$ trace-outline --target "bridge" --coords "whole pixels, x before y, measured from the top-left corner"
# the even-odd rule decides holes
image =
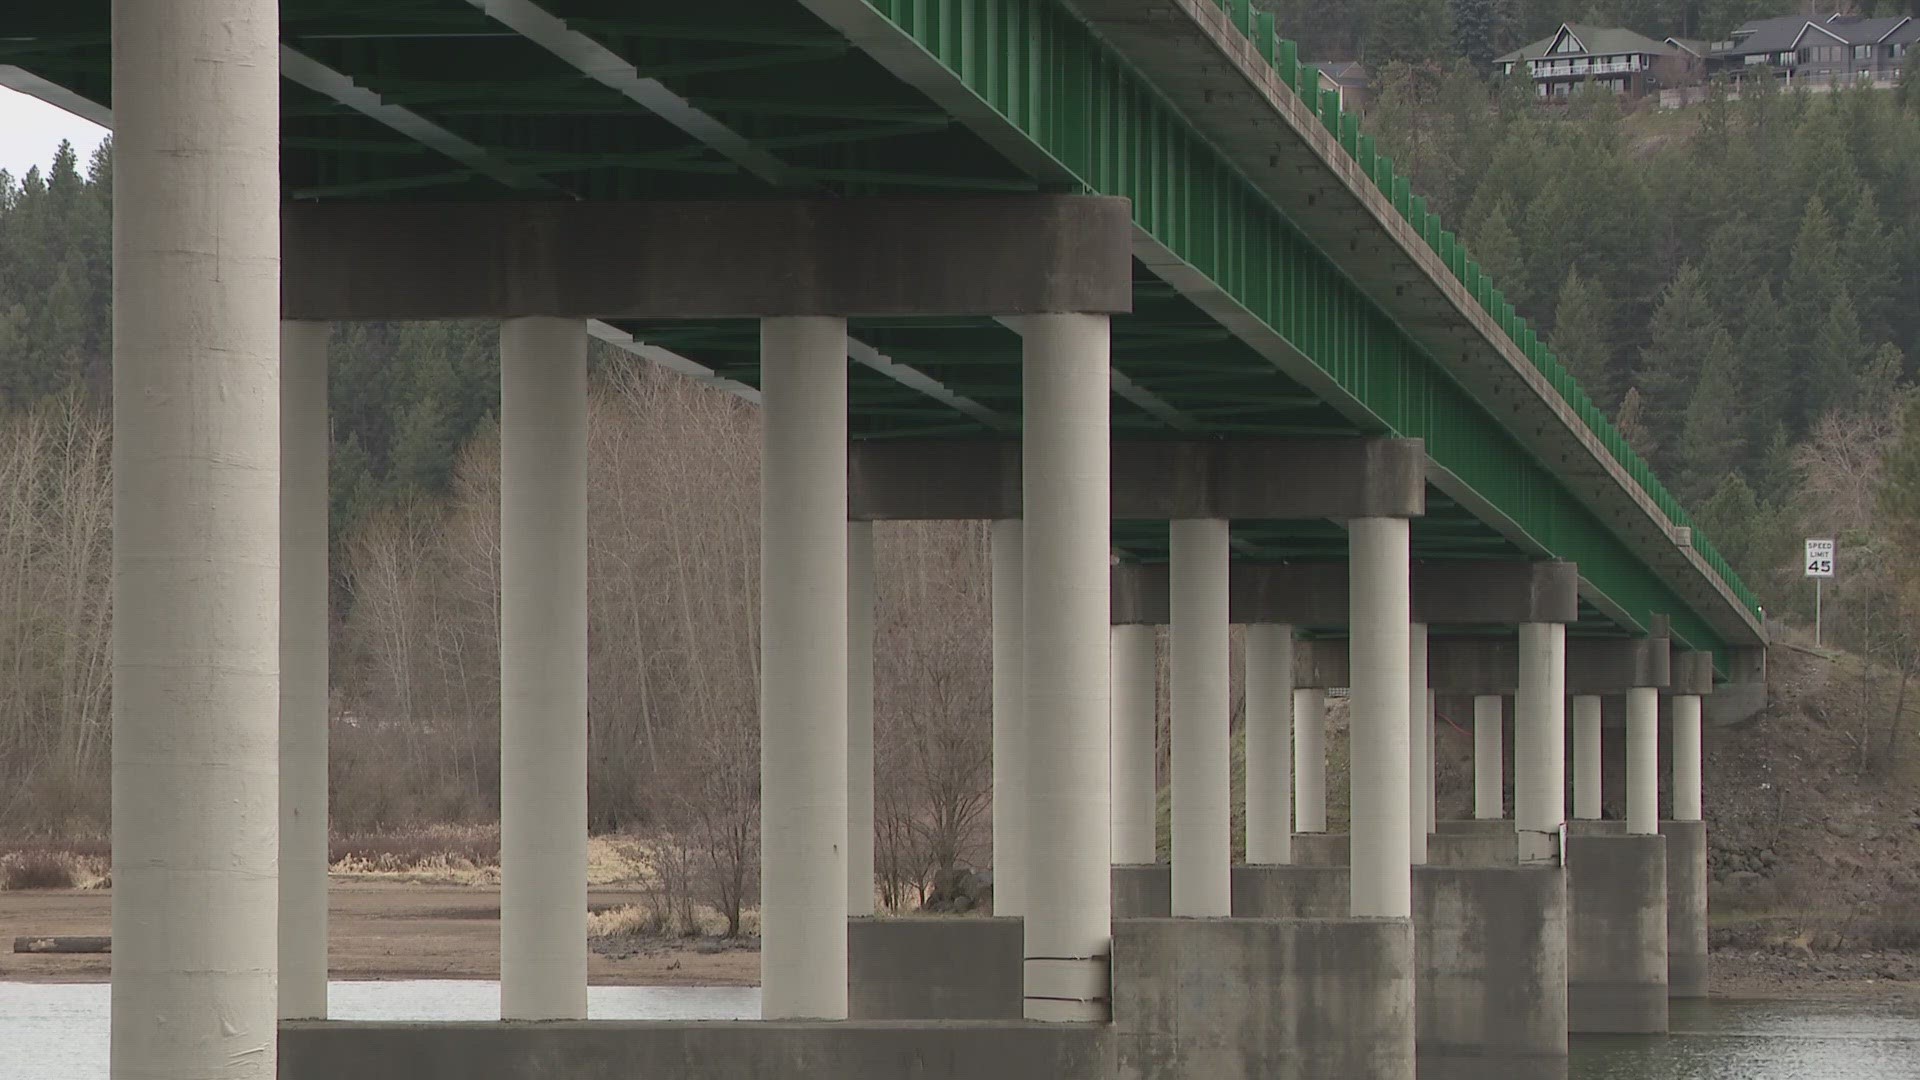
[[[588,0],[74,0],[0,18],[0,81],[115,127],[115,1077],[488,1075],[837,1076],[927,1067],[926,1076],[1441,1076],[1501,1057],[1563,1075],[1568,1030],[1663,1030],[1667,995],[1705,992],[1705,893],[1698,750],[1703,700],[1752,698],[1766,644],[1754,597],[1464,248],[1249,0],[736,0],[722,8]],[[503,1020],[553,1024],[414,1029],[326,1022],[326,321],[440,318],[502,319]],[[596,338],[763,406],[763,1024],[571,1025],[585,1019],[585,409],[587,341]],[[871,521],[914,518],[994,520],[996,917],[959,929],[871,917]],[[1435,694],[1474,698],[1477,821],[1434,820],[1431,742]],[[1172,627],[1173,856],[1153,865],[1153,625]],[[1229,864],[1228,625],[1247,625],[1248,866]],[[1327,834],[1322,712],[1327,688],[1351,688],[1351,834]],[[1627,821],[1600,822],[1600,730],[1608,712],[1627,727]],[[1670,738],[1670,821],[1659,821],[1661,714]],[[1572,713],[1574,820],[1565,811],[1567,714]]]

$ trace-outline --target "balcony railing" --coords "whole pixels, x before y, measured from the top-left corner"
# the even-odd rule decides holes
[[[1536,63],[1529,64],[1531,72],[1536,78],[1545,77],[1571,77],[1589,75],[1625,73],[1646,70],[1643,66],[1630,61],[1603,62],[1565,67],[1557,67]]]

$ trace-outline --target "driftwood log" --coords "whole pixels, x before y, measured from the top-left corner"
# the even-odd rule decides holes
[[[110,936],[46,936],[17,936],[12,944],[14,953],[57,954],[110,953]]]

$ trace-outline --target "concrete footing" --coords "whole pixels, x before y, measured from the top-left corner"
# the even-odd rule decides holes
[[[1568,986],[1568,1029],[1575,1033],[1663,1033],[1668,1023],[1667,948],[1667,843],[1659,836],[1606,834],[1581,823],[1567,836],[1566,864],[1569,881]]]
[[[1108,1080],[1113,1075],[1113,1036],[1107,1025],[1039,1023],[1020,1021],[748,1021],[648,1022],[600,1021],[538,1023],[432,1023],[290,1022],[281,1024],[279,1080],[334,1080],[345,1075],[361,1080],[633,1080],[640,1077],[680,1080],[737,1080],[743,1076],[775,1080],[845,1080],[864,1077],[912,1077],[924,1080]]]
[[[1661,821],[1659,828],[1666,840],[1667,932],[1668,993],[1671,998],[1700,998],[1708,996],[1708,888],[1707,839],[1704,821]]]
[[[1225,1078],[1411,1080],[1415,1077],[1414,934],[1406,919],[1115,919],[1112,939],[1114,1076],[1120,1080],[1221,1080]]]
[[[849,920],[849,1019],[858,1020],[1010,1020],[1022,1018],[1023,921],[1016,917],[926,917],[922,918],[855,918]]]
[[[1509,1080],[1555,1080],[1567,1074],[1569,879],[1558,868],[1519,868],[1510,846],[1504,866],[1416,866],[1412,872],[1418,1074],[1421,1080],[1477,1079],[1495,1072]],[[1235,920],[1339,920],[1344,916],[1350,893],[1347,866],[1285,865],[1234,867],[1231,904]],[[1153,918],[1169,909],[1170,877],[1167,866],[1115,867],[1115,917]],[[1433,839],[1461,837],[1441,831]]]
[[[1319,832],[1315,833],[1295,833],[1293,839],[1293,865],[1349,865],[1351,838],[1347,833]]]

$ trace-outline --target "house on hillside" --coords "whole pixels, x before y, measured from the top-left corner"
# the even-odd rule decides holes
[[[1346,111],[1360,111],[1365,109],[1370,96],[1370,83],[1368,71],[1363,62],[1358,60],[1319,60],[1310,62],[1320,73],[1319,85],[1324,90],[1332,89],[1338,93],[1342,109]]]
[[[1658,86],[1684,80],[1691,59],[1687,51],[1667,42],[1657,41],[1625,28],[1603,28],[1567,23],[1549,36],[1495,59],[1496,72],[1511,78],[1529,77],[1541,98],[1567,96],[1580,84],[1591,81],[1616,93],[1639,95]]]
[[[1727,40],[1712,44],[1708,56],[1710,74],[1724,73],[1736,79],[1764,74],[1791,83],[1831,84],[1858,81],[1887,83],[1899,78],[1909,51],[1920,39],[1920,21],[1907,16],[1867,17],[1837,13],[1824,17],[1789,16],[1749,21],[1734,31]]]

